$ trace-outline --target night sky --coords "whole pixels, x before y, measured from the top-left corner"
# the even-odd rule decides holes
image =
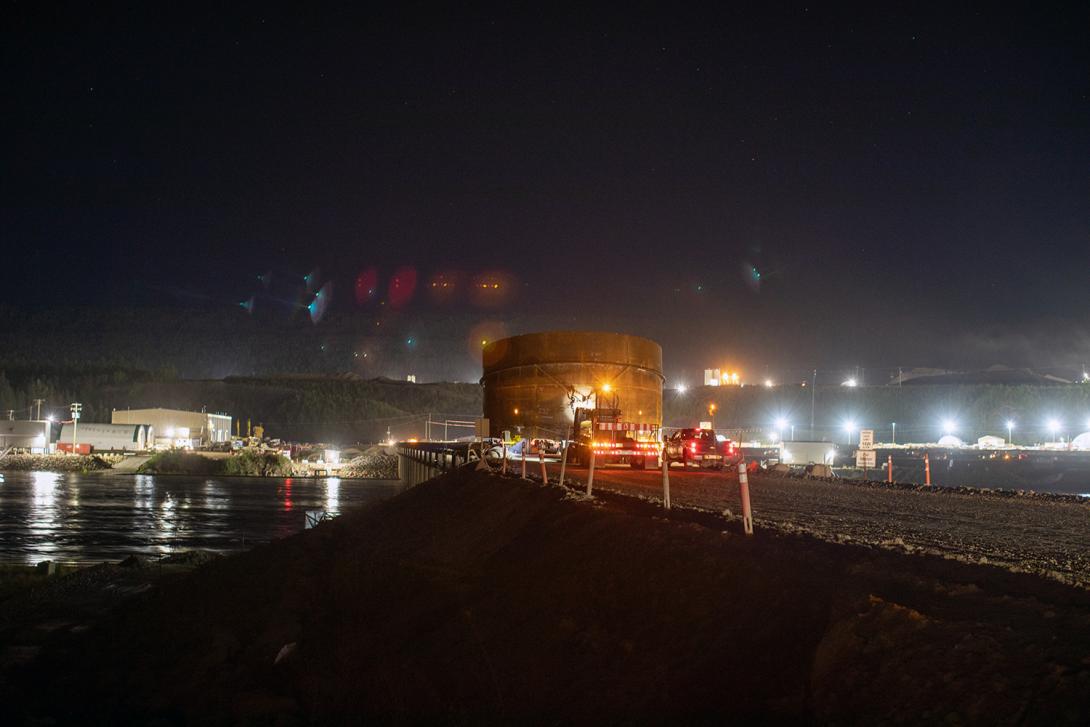
[[[660,14],[616,10],[436,9],[424,5],[286,14],[274,8],[169,9],[157,3],[106,12],[96,5],[8,3],[0,38],[5,72],[0,223],[6,265],[0,303],[27,307],[78,304],[219,309],[238,316],[240,300],[273,309],[306,303],[328,283],[316,327],[402,308],[404,319],[467,327],[486,319],[512,332],[549,327],[598,328],[645,334],[665,344],[668,374],[731,362],[748,371],[863,366],[1082,365],[1090,350],[1090,4],[982,5],[978,12],[762,5],[690,10],[676,3]],[[393,275],[417,278],[410,290],[394,290]],[[504,285],[493,299],[481,299],[481,283]],[[444,281],[456,287],[445,297],[431,289]]]

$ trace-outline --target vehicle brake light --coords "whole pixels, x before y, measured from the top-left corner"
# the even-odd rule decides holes
[[[695,441],[690,443],[690,448],[691,452],[695,454],[697,450],[697,446]]]

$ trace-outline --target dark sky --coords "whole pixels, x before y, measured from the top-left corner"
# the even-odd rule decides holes
[[[237,315],[239,301],[302,285],[301,275],[317,268],[320,282],[332,281],[329,320],[376,315],[398,267],[417,271],[417,291],[402,304],[417,321],[498,320],[512,330],[558,326],[617,329],[651,336],[665,344],[668,369],[691,371],[729,361],[752,370],[763,367],[1031,364],[1042,367],[1080,364],[1090,353],[1090,4],[926,10],[766,4],[662,11],[431,8],[425,5],[289,14],[271,8],[169,9],[150,3],[123,10],[10,2],[2,29],[4,96],[0,225],[6,262],[0,302],[31,307],[72,301],[113,306],[221,307]],[[510,289],[500,306],[483,306],[463,292],[446,301],[423,294],[441,272],[463,287],[492,272]],[[352,291],[358,273],[374,269],[376,295],[358,301]],[[275,282],[267,291],[255,278],[271,270]]]

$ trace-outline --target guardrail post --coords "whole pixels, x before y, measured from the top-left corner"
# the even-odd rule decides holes
[[[508,451],[505,440],[502,445],[502,466],[501,473],[505,476],[507,473],[508,455]]]
[[[746,535],[753,535],[753,530],[752,513],[750,499],[748,480],[748,476],[745,461],[738,464],[739,470],[740,496],[742,505],[743,523],[744,531]]]
[[[526,464],[526,458],[527,440],[521,440],[522,445],[521,450],[521,477],[525,480],[527,475]]]
[[[592,491],[595,467],[595,451],[592,446],[590,449],[589,467],[586,493],[588,497],[592,496]]]
[[[671,509],[670,487],[669,476],[669,464],[667,459],[664,455],[662,458],[662,474],[663,496],[664,509],[669,510]]]
[[[548,483],[548,479],[546,467],[544,459],[544,454],[543,449],[539,451],[539,459],[542,478],[543,485]]]
[[[563,488],[564,483],[566,464],[568,453],[569,444],[565,443],[563,448],[560,472],[559,481],[559,485]]]

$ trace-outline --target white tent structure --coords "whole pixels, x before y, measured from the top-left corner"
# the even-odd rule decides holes
[[[1090,451],[1090,432],[1083,432],[1072,439],[1071,443],[1071,447],[1073,450]]]
[[[964,441],[953,435],[945,435],[938,440],[937,444],[941,447],[957,448],[964,447],[965,445]]]

